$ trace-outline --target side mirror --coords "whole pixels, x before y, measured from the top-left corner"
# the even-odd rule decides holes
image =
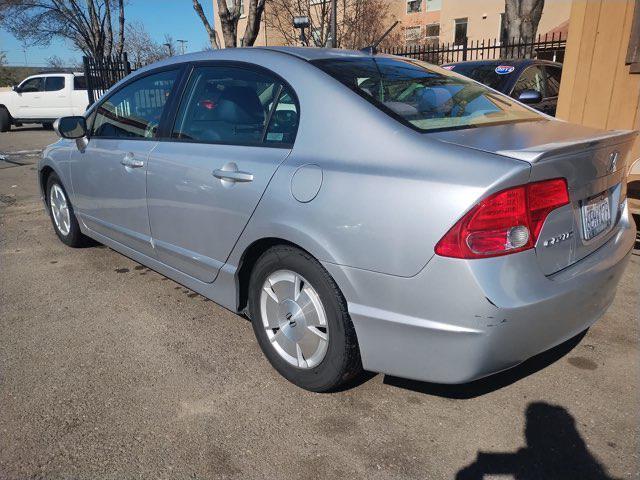
[[[21,90],[19,86],[18,85],[14,85],[12,88],[13,91],[17,93],[21,93]]]
[[[68,139],[78,139],[86,136],[87,130],[85,117],[80,116],[70,116],[66,117],[63,117],[56,120],[53,125],[54,130],[60,137]]]
[[[528,104],[534,104],[538,103],[542,101],[542,96],[540,92],[535,90],[526,90],[520,93],[518,100],[523,103]]]

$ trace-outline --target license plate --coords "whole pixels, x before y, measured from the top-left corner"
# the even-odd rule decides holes
[[[609,196],[604,194],[597,197],[587,200],[582,206],[583,235],[585,240],[589,240],[594,238],[608,229],[611,225],[611,212],[609,200]]]

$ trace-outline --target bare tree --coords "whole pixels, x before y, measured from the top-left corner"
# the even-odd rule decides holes
[[[81,3],[77,0],[3,0],[0,4],[0,24],[20,41],[28,41],[34,45],[47,46],[55,37],[69,40],[82,52],[99,60],[120,52],[124,41],[124,0],[85,0]],[[119,39],[117,47],[113,35],[112,13],[117,7],[119,11]]]
[[[56,55],[49,57],[46,61],[48,67],[57,70],[62,70],[66,68],[65,63],[63,59]]]
[[[166,47],[166,53],[169,55],[166,55],[170,57],[175,55],[177,50],[174,38],[169,34],[165,34],[164,36],[164,40],[163,47]]]
[[[390,2],[383,0],[338,0],[338,9],[337,18],[337,43],[338,47],[351,49],[362,48],[371,44],[381,37],[395,19],[392,14]],[[265,15],[265,23],[267,27],[276,31],[287,44],[297,44],[299,40],[299,34],[292,26],[292,17],[301,15],[309,17],[310,23],[306,44],[319,47],[329,46],[331,39],[331,3],[327,1],[312,4],[307,0],[270,0]],[[395,31],[386,38],[382,46],[391,45],[399,41],[399,32]]]
[[[193,7],[195,11],[199,17],[208,35],[210,43],[210,47],[213,49],[217,49],[221,47],[217,36],[217,33],[210,23],[205,14],[203,10],[201,5],[198,0],[193,0]]]
[[[129,60],[137,67],[151,63],[167,57],[167,51],[165,47],[159,43],[153,40],[140,21],[126,24],[126,39],[124,43],[124,48],[129,56]]]
[[[242,14],[242,0],[217,0],[217,7],[225,48],[238,47],[238,26],[239,20]],[[245,0],[245,5],[248,10],[246,27],[241,40],[241,46],[245,47],[252,46],[255,42],[258,35],[265,7],[265,0]],[[193,7],[200,19],[209,37],[212,48],[219,48],[220,44],[216,35],[217,34],[206,17],[199,1],[193,0]]]
[[[535,37],[542,14],[545,2],[545,0],[505,0],[505,12],[504,16],[503,29],[501,33],[501,42],[505,43],[510,39],[531,39]]]

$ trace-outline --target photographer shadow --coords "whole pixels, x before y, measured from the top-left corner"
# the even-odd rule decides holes
[[[492,475],[511,475],[514,480],[536,480],[540,479],[551,480],[555,479],[562,480],[578,479],[583,480],[614,480],[608,474],[606,470],[590,452],[576,428],[574,418],[562,407],[536,401],[527,407],[525,432],[526,446],[514,452],[496,453],[478,452],[475,462],[460,470],[456,476],[456,480],[480,480]]]

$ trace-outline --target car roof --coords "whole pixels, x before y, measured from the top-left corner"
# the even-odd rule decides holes
[[[363,51],[357,50],[336,49],[332,48],[302,47],[272,46],[270,47],[253,47],[255,48],[279,52],[295,56],[308,61],[323,59],[334,58],[372,57],[371,53]]]

